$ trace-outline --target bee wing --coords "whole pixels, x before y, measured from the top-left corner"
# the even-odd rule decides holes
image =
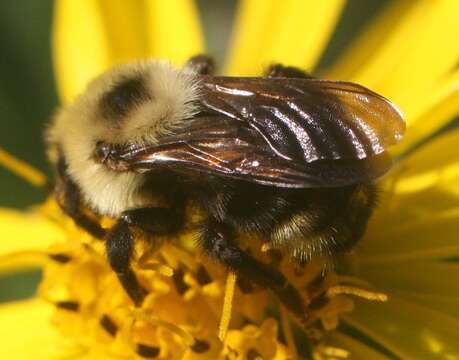
[[[319,160],[309,163],[303,163],[277,156],[269,145],[257,130],[221,115],[196,118],[174,135],[163,137],[158,144],[144,147],[127,146],[126,150],[117,154],[116,159],[124,170],[145,171],[156,170],[164,167],[174,171],[191,173],[198,177],[201,172],[263,184],[281,187],[335,187],[373,179],[381,175],[389,169],[391,164],[390,157],[384,152],[371,158],[358,159]]]
[[[203,77],[202,81],[204,92],[201,102],[204,108],[211,112],[225,116],[245,123],[259,133],[278,156],[296,161],[304,165],[318,160],[367,159],[383,153],[388,147],[401,139],[405,126],[402,116],[395,106],[385,98],[362,86],[353,83],[313,79],[285,78],[245,78],[223,77]]]

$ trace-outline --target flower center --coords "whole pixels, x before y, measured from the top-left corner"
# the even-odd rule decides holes
[[[188,247],[167,244],[154,251],[139,241],[133,266],[140,283],[149,292],[141,307],[135,307],[124,291],[106,259],[103,243],[92,239],[66,221],[65,226],[68,242],[56,244],[50,251],[38,295],[55,305],[56,310],[52,321],[64,336],[71,338],[88,352],[99,351],[118,357],[124,357],[181,359],[189,357],[207,359],[264,358],[288,359],[296,353],[292,332],[292,318],[271,293],[243,278],[228,274],[226,270]],[[334,271],[323,272],[323,262],[317,260],[301,267],[295,266],[289,261],[281,261],[276,265],[289,280],[300,292],[307,306],[307,323],[296,323],[296,328],[301,329],[317,351],[332,351],[321,344],[322,334],[337,327],[340,314],[351,310],[354,305],[348,294],[383,301],[383,296],[340,283],[338,275]],[[269,252],[255,244],[250,247],[250,252],[266,262]]]

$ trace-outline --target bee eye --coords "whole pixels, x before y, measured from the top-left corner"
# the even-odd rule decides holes
[[[101,98],[100,105],[102,116],[107,119],[118,121],[129,113],[134,108],[142,103],[151,99],[151,97],[146,87],[142,77],[137,77],[133,78],[127,78],[118,83],[108,92]]]
[[[102,163],[104,163],[107,159],[110,154],[111,148],[110,146],[101,141],[98,141],[96,144],[95,152],[94,153],[96,160]]]

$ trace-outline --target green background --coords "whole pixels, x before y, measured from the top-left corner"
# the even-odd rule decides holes
[[[52,68],[50,41],[53,0],[23,0],[19,1],[0,1],[0,146],[24,160],[49,174],[51,173],[46,159],[43,141],[43,132],[48,120],[58,106]],[[376,0],[350,0],[347,5],[329,44],[318,66],[320,68],[330,65],[351,40],[362,28],[388,1]],[[228,1],[202,0],[198,2],[206,35],[209,52],[221,64],[230,35],[233,16],[237,1]],[[25,208],[44,199],[45,195],[0,166],[0,207]],[[37,270],[13,274],[0,275],[0,302],[32,296],[41,274]],[[0,241],[12,241],[7,238]]]

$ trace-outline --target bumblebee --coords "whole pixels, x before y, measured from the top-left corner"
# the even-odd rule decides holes
[[[301,264],[318,255],[335,255],[348,250],[361,238],[376,201],[375,180],[391,168],[391,159],[386,150],[402,138],[405,126],[401,113],[390,101],[362,86],[347,82],[315,79],[299,69],[278,64],[271,66],[263,77],[226,77],[213,75],[213,62],[209,57],[201,55],[191,58],[181,70],[162,62],[146,61],[122,65],[96,78],[73,103],[59,111],[48,128],[47,135],[50,157],[57,170],[57,199],[62,208],[77,224],[97,238],[105,240],[108,260],[128,295],[138,307],[146,295],[131,266],[135,242],[134,232],[143,232],[154,247],[155,237],[176,235],[187,223],[187,207],[191,204],[204,214],[197,228],[197,245],[205,254],[248,281],[271,290],[292,313],[303,319],[305,306],[298,291],[277,268],[261,261],[242,249],[237,240],[244,234],[255,235],[271,248]],[[96,216],[107,216],[117,220],[113,228],[103,229]]]

